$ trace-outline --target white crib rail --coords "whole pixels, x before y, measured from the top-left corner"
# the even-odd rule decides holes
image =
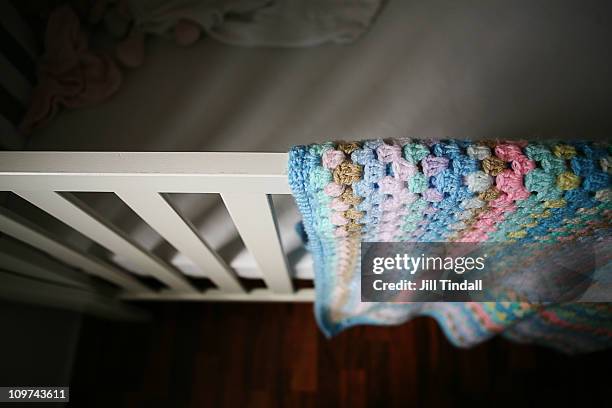
[[[276,222],[269,196],[256,193],[234,193],[228,192],[222,194],[223,200],[247,249],[251,252],[264,275],[268,288],[277,293],[292,293],[292,288],[286,258],[279,240]]]
[[[305,301],[312,300],[313,294],[309,288],[294,292],[269,194],[290,194],[286,171],[287,155],[282,153],[130,152],[0,152],[0,191],[11,191],[58,219],[112,252],[123,257],[164,284],[166,288],[160,291],[152,291],[131,275],[102,260],[68,246],[29,222],[5,210],[0,211],[0,231],[35,247],[64,262],[109,281],[123,289],[123,298],[154,300],[220,300]],[[209,247],[190,224],[163,198],[162,193],[220,193],[244,243],[255,259],[263,275],[267,288],[246,291],[235,274],[214,250]],[[205,272],[217,288],[203,291],[196,289],[183,274],[134,242],[124,234],[67,193],[73,192],[113,192],[168,242]]]

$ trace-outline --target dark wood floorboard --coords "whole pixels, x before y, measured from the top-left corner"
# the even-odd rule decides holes
[[[83,326],[71,386],[71,405],[88,407],[296,407],[475,406],[592,406],[601,401],[610,401],[612,352],[601,352],[572,357],[544,348],[515,344],[496,338],[470,350],[458,349],[449,344],[433,320],[422,317],[400,327],[359,327],[351,329],[328,341],[317,331],[310,304],[182,303],[145,305],[156,316],[152,322],[143,324],[118,323],[87,318]]]

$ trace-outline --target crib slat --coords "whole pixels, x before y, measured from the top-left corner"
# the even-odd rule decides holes
[[[66,286],[78,287],[82,289],[88,289],[92,284],[91,278],[87,275],[72,269],[54,259],[50,258],[30,247],[5,236],[0,236],[0,259],[1,271],[9,271],[29,278],[51,282]]]
[[[217,289],[213,289],[207,290],[201,293],[191,293],[161,292],[152,294],[142,293],[126,293],[121,295],[122,299],[134,301],[148,301],[152,300],[163,301],[170,301],[174,302],[179,301],[215,301],[239,301],[262,302],[313,302],[315,299],[315,293],[314,289],[310,288],[299,289],[291,293],[277,293],[265,288],[260,288],[244,293],[226,293]]]
[[[266,194],[246,193],[221,193],[222,198],[235,225],[245,245],[255,259],[263,275],[269,289],[277,293],[292,293],[293,289],[285,255],[281,243],[270,197]]]
[[[136,293],[147,292],[152,291],[133,277],[121,271],[109,264],[72,248],[65,244],[61,243],[55,238],[27,220],[5,209],[0,208],[0,231],[16,239],[26,243],[68,264],[82,269],[91,274],[113,283],[127,291]]]
[[[19,190],[14,192],[23,198],[111,251],[128,259],[144,271],[174,289],[180,291],[192,291],[196,290],[185,277],[178,273],[152,254],[148,253],[132,242],[120,231],[108,224],[76,201],[69,200],[52,191],[41,191]]]
[[[183,218],[170,204],[165,198],[158,193],[154,192],[127,190],[120,190],[115,192],[130,208],[180,252],[192,260],[216,285],[221,291],[236,293],[243,293],[244,291],[234,272],[227,266],[223,259],[202,240],[189,221]]]
[[[56,284],[45,280],[31,279],[19,274],[4,273],[0,272],[0,298],[10,300],[51,306],[57,308],[88,313],[107,319],[115,319],[141,321],[150,318],[148,314],[140,308],[132,307],[111,296],[103,291],[99,291],[92,287],[88,291],[80,288]],[[175,291],[176,296],[180,294]]]

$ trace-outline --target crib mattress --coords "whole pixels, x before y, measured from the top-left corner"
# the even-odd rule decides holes
[[[607,68],[612,61],[607,39],[612,37],[612,26],[596,22],[606,12],[595,7],[587,9],[575,2],[518,2],[494,4],[484,1],[464,5],[445,0],[426,2],[388,1],[368,33],[353,45],[329,45],[299,49],[229,47],[206,37],[191,47],[179,48],[166,39],[148,38],[146,46],[146,62],[142,67],[127,71],[119,92],[104,104],[91,108],[63,112],[47,127],[34,132],[29,143],[30,150],[125,151],[248,151],[285,152],[293,145],[340,139],[403,137],[512,138],[573,138],[586,134],[591,139],[606,138],[612,128],[612,119],[606,107],[612,106],[612,83]],[[237,237],[230,220],[214,197],[202,201],[177,196],[176,205],[199,221],[196,226],[211,245],[219,250]],[[282,239],[297,277],[312,277],[309,261],[292,226],[300,218],[289,197],[275,198]],[[241,249],[227,259],[241,276],[261,277],[252,258]],[[155,248],[162,239],[140,222],[134,222],[128,232],[145,247]],[[94,207],[114,214],[114,221],[131,217],[128,210],[111,199],[96,198],[90,202]],[[187,259],[175,253],[169,260],[187,274],[201,275]],[[114,260],[133,270],[125,260]]]

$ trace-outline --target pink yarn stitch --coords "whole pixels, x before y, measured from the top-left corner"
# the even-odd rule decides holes
[[[500,144],[495,147],[495,154],[501,159],[507,162],[509,162],[517,159],[523,155],[520,147],[514,144]]]
[[[381,144],[376,150],[377,158],[384,163],[389,163],[397,161],[401,158],[401,146],[396,145]]]
[[[378,182],[381,193],[388,194],[399,194],[404,187],[405,189],[404,182],[398,179],[391,176],[385,176]]]
[[[334,182],[330,182],[332,183],[328,183],[324,188],[324,191],[326,195],[333,197],[339,197],[342,193],[344,190],[344,186],[341,185]]]
[[[384,233],[384,232],[391,233],[396,233],[399,229],[399,227],[396,221],[397,220],[392,219],[392,220],[386,222],[382,222],[379,226],[379,232]]]
[[[388,222],[382,222],[379,226],[379,231],[382,232],[395,232],[398,228],[398,227],[396,223],[387,221]]]
[[[449,159],[445,157],[438,157],[431,155],[429,155],[422,160],[421,163],[425,176],[429,177],[437,175],[448,167]]]
[[[535,162],[529,159],[525,156],[521,156],[513,160],[511,164],[512,168],[517,174],[524,175],[533,170],[536,166]]]
[[[338,226],[345,225],[348,223],[348,220],[343,216],[341,212],[333,212],[330,218],[331,219],[331,223]]]
[[[405,188],[401,190],[397,196],[401,202],[405,203],[406,204],[411,204],[415,202],[419,197],[417,194],[411,192],[406,188]]]
[[[407,181],[418,172],[418,168],[413,164],[402,158],[400,158],[392,162],[392,166],[393,174],[398,178],[403,181]]]
[[[422,193],[422,197],[427,201],[434,202],[438,202],[443,200],[443,194],[434,188],[430,188],[428,189]]]
[[[396,232],[388,232],[384,231],[386,232],[381,232],[379,235],[379,240],[382,242],[390,242],[394,241],[396,234]]]
[[[484,219],[482,223],[483,224],[478,227],[480,227],[480,231],[486,233],[492,232],[496,230],[495,221],[490,219]]]
[[[380,205],[382,210],[385,211],[398,211],[403,206],[403,202],[398,198],[394,196],[389,196],[391,197],[386,197]]]
[[[400,211],[390,211],[383,213],[381,219],[383,222],[398,223],[402,215],[405,215]]]
[[[344,153],[338,150],[328,150],[323,153],[322,158],[322,163],[325,168],[332,170],[336,168],[341,163],[346,159]]]
[[[508,194],[504,193],[495,199],[489,202],[490,207],[492,207],[492,212],[485,213],[484,216],[488,216],[488,215],[497,211],[508,212],[512,212],[516,210],[516,206],[512,198]],[[502,222],[503,218],[497,220]]]
[[[341,199],[337,197],[332,200],[330,204],[330,208],[336,211],[345,211],[349,209],[351,205],[345,202]]]
[[[535,168],[535,162],[527,158],[523,153],[520,146],[516,143],[506,143],[498,145],[495,149],[495,154],[504,161],[511,162],[512,169],[517,173],[521,175],[524,175]]]
[[[468,233],[464,235],[459,239],[456,241],[460,242],[464,242],[466,243],[473,242],[480,242],[485,241],[488,237],[488,236],[485,232],[474,230],[476,231],[471,231]]]
[[[499,190],[505,192],[508,196],[510,200],[522,200],[527,198],[531,195],[526,189],[523,184],[522,175],[514,172],[514,171],[507,169],[496,176],[496,185]]]
[[[338,238],[344,238],[348,236],[348,231],[347,231],[343,228],[336,228],[334,231],[334,236]]]

